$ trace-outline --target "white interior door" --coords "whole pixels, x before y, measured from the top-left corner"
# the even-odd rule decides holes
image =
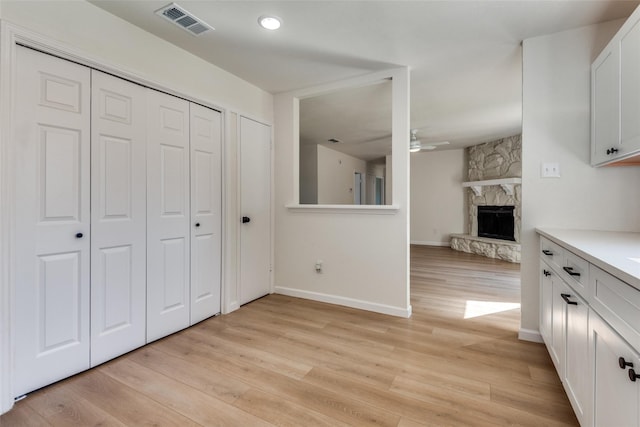
[[[14,395],[18,396],[89,368],[90,337],[89,333],[90,179],[90,72],[88,68],[22,47],[18,47],[14,138],[16,161],[15,237],[16,241],[15,311]]]
[[[147,341],[152,341],[189,326],[190,322],[190,250],[191,220],[189,210],[189,128],[189,103],[181,99],[150,89],[147,92],[148,117],[147,160]]]
[[[190,109],[191,186],[191,324],[201,321],[220,312],[221,294],[221,159],[222,124],[220,112],[191,103]]]
[[[270,230],[271,218],[270,214],[271,184],[271,127],[244,117],[240,118],[241,198],[240,259],[240,304],[244,304],[270,293],[270,267],[271,235]]]
[[[145,344],[146,336],[146,90],[142,87],[118,78],[93,70],[92,77],[91,206],[91,366],[96,365]]]

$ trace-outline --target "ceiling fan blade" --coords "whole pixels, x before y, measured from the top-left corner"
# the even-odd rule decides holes
[[[439,141],[441,142],[427,143],[423,145],[426,146],[436,146],[447,145],[451,143],[448,141]]]

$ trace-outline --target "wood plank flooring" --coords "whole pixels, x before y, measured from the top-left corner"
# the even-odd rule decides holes
[[[30,394],[0,419],[0,426],[259,426],[266,425],[315,426],[369,425],[410,427],[427,425],[468,426],[565,426],[578,424],[544,346],[517,340],[520,310],[512,305],[519,302],[519,266],[442,248],[416,246],[411,248],[412,318],[403,319],[277,295],[268,296],[245,306],[230,315],[213,318],[84,373]]]

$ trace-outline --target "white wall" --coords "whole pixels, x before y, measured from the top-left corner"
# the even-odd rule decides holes
[[[296,160],[299,155],[297,109],[299,92],[278,94],[275,98],[275,270],[275,292],[403,316],[410,315],[409,290],[408,216],[409,212],[408,183],[409,167],[406,137],[409,133],[408,69],[393,70],[393,164],[394,172],[393,189],[395,210],[391,207],[326,208],[298,205],[298,166]],[[320,275],[314,271],[316,260],[323,260],[325,270]],[[309,93],[319,93],[320,89],[311,87]],[[375,74],[376,81],[385,76]]]
[[[522,262],[521,266],[522,286],[522,312],[521,329],[525,332],[538,330],[539,307],[538,278],[538,239],[533,228],[542,226],[567,228],[630,231],[640,231],[640,167],[591,168],[590,163],[590,64],[621,25],[622,20],[607,23],[525,40],[523,46],[523,179]],[[540,178],[540,166],[541,162],[559,162],[562,178]]]
[[[317,149],[317,196],[318,204],[353,204],[355,191],[354,186],[354,173],[358,172],[362,174],[362,179],[365,180],[366,166],[365,161],[318,144]],[[362,195],[364,201],[365,192]]]
[[[418,244],[448,246],[451,233],[464,233],[465,213],[465,191],[462,187],[462,183],[465,179],[465,158],[464,149],[458,149],[428,152],[411,153],[411,232],[411,243]]]
[[[234,109],[263,121],[272,122],[273,100],[272,95],[222,69],[211,64],[89,3],[81,0],[59,1],[27,1],[1,0],[1,19],[26,28],[83,51],[94,57],[110,62],[136,74],[188,95],[211,102],[224,107]]]

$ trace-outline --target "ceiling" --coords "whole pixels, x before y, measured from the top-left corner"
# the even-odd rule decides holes
[[[411,70],[411,127],[416,128],[423,143],[446,140],[452,144],[437,149],[459,148],[518,133],[521,129],[521,41],[528,38],[629,16],[640,1],[521,0],[503,1],[301,1],[221,1],[177,0],[177,4],[214,27],[214,31],[195,37],[153,13],[171,1],[88,0],[93,4],[142,28],[272,93],[298,89],[400,66],[409,66]],[[271,32],[257,26],[257,17],[270,13],[281,18],[284,23],[279,30]],[[362,105],[342,99],[343,114],[359,114]],[[334,137],[347,141],[352,139],[347,125],[343,134]]]

